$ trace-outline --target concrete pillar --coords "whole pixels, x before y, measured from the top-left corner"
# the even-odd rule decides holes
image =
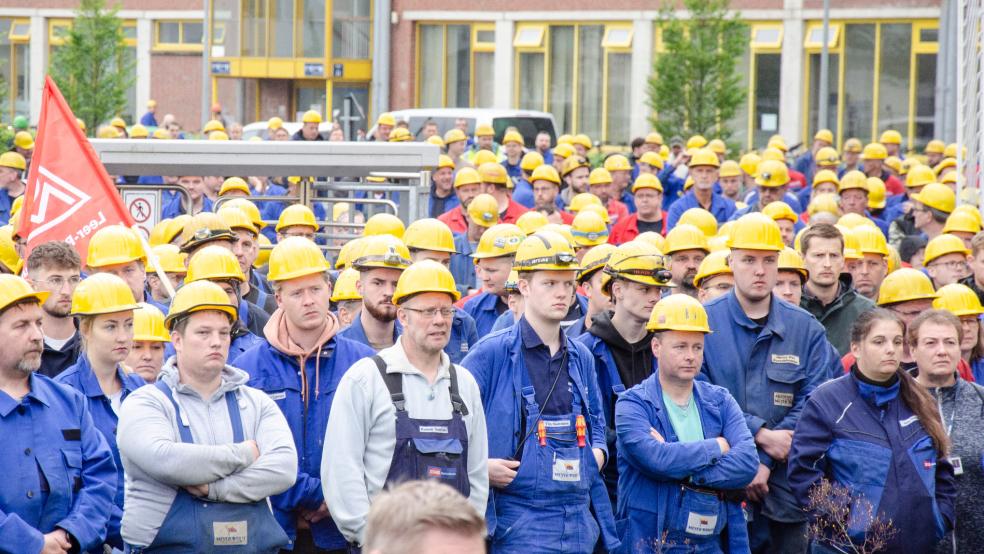
[[[31,17],[30,24],[30,39],[28,56],[29,60],[28,91],[30,110],[29,118],[32,125],[36,125],[40,119],[41,101],[47,64],[48,35],[44,17],[36,15]]]
[[[803,46],[805,27],[802,15],[802,0],[784,0],[783,41],[781,55],[781,77],[779,119],[779,132],[789,144],[799,142],[802,136],[802,114],[804,109],[803,100],[804,67],[803,60]]]
[[[150,18],[142,17],[136,20],[136,96],[135,117],[138,121],[145,110],[147,101],[151,99],[151,52],[153,41],[153,26]]]
[[[630,114],[637,114],[630,118],[630,137],[645,136],[650,130],[649,118],[650,112],[647,102],[648,80],[652,72],[654,43],[654,24],[652,20],[634,20],[631,62],[630,105]]]
[[[494,78],[493,107],[500,109],[509,109],[516,105],[512,96],[515,71],[514,63],[515,57],[513,47],[514,21],[501,19],[496,21],[495,26]]]

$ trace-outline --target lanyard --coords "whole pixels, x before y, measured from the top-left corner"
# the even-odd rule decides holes
[[[946,432],[947,436],[950,437],[952,432],[953,424],[958,407],[959,396],[956,383],[955,382],[953,394],[954,393],[953,407],[948,424],[943,412],[941,388],[937,388],[935,394],[941,418],[941,423],[945,424]]]

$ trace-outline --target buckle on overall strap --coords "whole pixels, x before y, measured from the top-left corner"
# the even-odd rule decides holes
[[[739,503],[745,501],[745,494],[744,490],[736,489],[716,489],[698,486],[690,484],[681,483],[681,488],[702,494],[712,495],[723,501]]]

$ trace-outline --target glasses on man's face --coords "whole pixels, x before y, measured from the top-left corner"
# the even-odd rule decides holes
[[[72,290],[80,283],[81,279],[79,276],[71,276],[66,279],[64,276],[52,276],[40,282],[44,283],[49,290],[56,291],[60,291],[67,283]]]
[[[923,206],[914,206],[910,211],[915,212],[922,213],[931,211],[927,207]]]
[[[927,267],[941,267],[951,271],[956,271],[963,270],[968,268],[967,262],[963,261],[950,261],[948,262],[938,262],[929,264]]]
[[[456,308],[452,307],[448,308],[438,308],[418,309],[403,306],[402,309],[417,313],[428,319],[432,319],[440,313],[441,318],[446,319],[452,318],[456,312]]]

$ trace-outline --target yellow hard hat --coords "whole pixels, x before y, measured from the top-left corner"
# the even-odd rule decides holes
[[[689,167],[705,166],[720,167],[720,162],[717,155],[712,150],[705,148],[699,148],[692,156],[689,162]]]
[[[573,247],[575,246],[574,239],[570,225],[554,223],[548,223],[536,232],[551,232],[559,235],[565,239]]]
[[[616,279],[627,280],[651,286],[670,286],[671,274],[669,270],[669,261],[651,242],[636,240],[632,240],[619,245],[611,254],[603,269],[602,292],[610,296],[612,282]]]
[[[253,264],[253,267],[257,269],[264,267],[268,263],[271,251],[270,247],[272,246],[271,240],[262,234],[258,234],[257,240],[260,247],[258,250],[258,254],[256,259]]]
[[[880,287],[877,301],[877,305],[882,306],[908,301],[923,299],[934,300],[938,296],[934,289],[930,279],[924,272],[910,268],[900,268],[886,276]]]
[[[937,297],[933,302],[933,308],[938,309],[947,310],[957,317],[970,316],[977,316],[984,313],[984,309],[977,295],[972,289],[965,285],[957,283],[953,283],[942,287],[937,290]]]
[[[709,253],[701,262],[693,281],[694,287],[700,287],[701,282],[710,277],[723,274],[734,274],[728,263],[729,249],[724,249]]]
[[[708,143],[707,148],[716,154],[720,155],[724,155],[727,151],[727,147],[723,141],[719,139],[715,138]]]
[[[534,210],[530,210],[523,213],[517,218],[516,225],[520,227],[527,236],[532,234],[549,223],[546,215],[539,211]]]
[[[13,236],[14,229],[12,225],[0,226],[0,266],[4,267],[11,273],[19,275],[24,264],[17,251]]]
[[[531,184],[537,181],[547,181],[559,186],[561,185],[560,177],[554,167],[546,164],[542,164],[534,169],[530,178],[530,182]]]
[[[949,172],[940,178],[940,183],[950,185],[955,185],[958,179],[958,175],[956,171],[952,172]],[[968,194],[968,191],[976,196],[976,190],[968,187],[962,190],[961,202],[964,200],[964,195]]]
[[[80,282],[74,291],[72,298],[71,315],[90,315],[107,314],[133,310],[138,307],[132,291],[127,283],[121,278],[115,275],[107,273],[99,273],[90,276]]]
[[[6,167],[22,171],[26,171],[26,159],[20,154],[13,151],[8,151],[0,155],[0,167]]]
[[[425,140],[426,143],[432,144],[437,146],[440,148],[444,148],[445,144],[442,138],[438,135],[432,135]],[[453,168],[453,161],[452,166]]]
[[[330,266],[319,247],[311,241],[301,237],[287,237],[276,245],[270,253],[269,266],[267,280],[271,282],[284,281],[315,274],[320,274],[329,270]]]
[[[158,268],[165,273],[185,274],[187,272],[185,262],[187,255],[181,252],[179,248],[175,245],[169,244],[159,244],[151,248],[151,252],[156,260],[156,264],[152,258],[145,268],[145,272],[149,274],[156,272]]]
[[[589,204],[576,213],[591,212],[595,213],[600,216],[607,226],[611,223],[611,222],[609,213],[605,207],[595,204]]]
[[[963,241],[958,236],[947,234],[942,234],[928,241],[926,246],[923,261],[924,266],[928,266],[932,261],[942,256],[949,254],[960,254],[966,256],[971,254],[970,250],[966,248]]]
[[[641,173],[635,180],[632,185],[631,192],[634,193],[641,189],[653,189],[662,192],[664,190],[661,183],[657,177],[653,174]]]
[[[45,291],[35,291],[27,281],[21,277],[9,274],[0,274],[0,314],[9,307],[24,300],[31,298],[36,300],[39,304],[43,304],[51,294]]]
[[[905,176],[912,167],[921,163],[917,160],[910,158],[901,161],[900,165],[899,174],[901,176]]]
[[[961,212],[971,216],[976,220],[981,227],[984,227],[984,217],[981,213],[977,207],[976,203],[972,204],[963,204],[958,206],[954,209],[954,213]]]
[[[738,162],[731,160],[726,160],[720,164],[719,178],[734,177],[738,177],[742,176],[742,171]]]
[[[298,225],[310,227],[317,231],[318,227],[315,215],[311,209],[305,205],[301,204],[293,204],[284,209],[281,213],[275,228],[278,233],[285,228]]]
[[[924,150],[924,153],[929,154],[943,154],[945,150],[946,146],[944,142],[940,140],[935,139],[928,142]]]
[[[302,121],[304,123],[322,123],[322,118],[321,114],[317,111],[313,110],[308,110],[303,114]]]
[[[659,153],[648,151],[643,153],[639,160],[640,163],[645,163],[654,167],[660,170],[664,169],[664,161],[663,157]]]
[[[228,295],[218,284],[208,281],[199,281],[192,283],[188,283],[180,288],[172,300],[169,311],[164,323],[167,330],[172,331],[177,320],[196,312],[213,310],[225,313],[232,322],[236,321],[238,314],[237,307],[231,304]]]
[[[136,308],[133,313],[133,340],[141,342],[170,342],[170,336],[165,326],[165,316],[161,310],[151,304],[145,303],[138,303]]]
[[[180,240],[181,251],[188,252],[206,243],[221,240],[235,241],[237,237],[218,214],[207,212],[202,212],[193,216],[185,225]]]
[[[413,140],[413,136],[409,130],[401,127],[396,127],[391,133],[389,137],[389,142],[409,142]]]
[[[761,157],[754,153],[750,153],[742,156],[739,161],[739,167],[747,174],[754,177],[757,173],[757,169],[762,160]]]
[[[467,137],[463,131],[457,128],[452,128],[445,133],[444,137],[444,141],[445,145],[449,145],[453,143],[467,140]]]
[[[474,169],[470,167],[463,167],[457,171],[454,180],[454,187],[456,188],[467,185],[476,184],[481,184],[482,180],[478,172]]]
[[[582,167],[590,169],[590,165],[585,158],[575,155],[567,156],[562,165],[561,175],[565,177],[577,169]],[[609,174],[609,182],[611,180]],[[602,167],[597,169],[603,169]]]
[[[784,153],[788,152],[788,146],[785,141],[781,136],[775,135],[768,141],[767,146],[769,148],[774,148]]]
[[[686,143],[686,149],[689,150],[692,148],[700,149],[705,147],[708,143],[707,139],[700,135],[694,135],[689,138]]]
[[[589,175],[589,186],[604,184],[610,184],[612,180],[611,174],[604,168],[594,168]]]
[[[453,170],[455,169],[455,164],[453,160],[448,156],[444,154],[440,154],[437,169],[449,168]],[[430,137],[431,138],[435,138],[437,135]]]
[[[499,223],[499,209],[498,204],[494,197],[486,193],[482,193],[472,199],[467,209],[469,219],[477,225],[484,227],[491,227]]]
[[[121,138],[122,134],[119,128],[112,126],[106,125],[98,128],[96,136],[101,139],[116,139]]]
[[[236,256],[227,248],[212,245],[203,247],[192,255],[188,262],[187,272],[184,283],[189,283],[202,280],[234,280],[241,283],[246,281],[245,276],[239,266]]]
[[[888,155],[884,145],[880,143],[868,143],[863,149],[861,157],[864,160],[885,160]]]
[[[362,296],[358,292],[356,284],[360,277],[360,273],[356,270],[352,268],[345,268],[339,275],[332,290],[332,294],[330,300],[334,302],[361,300]]]
[[[282,118],[274,116],[269,119],[267,123],[268,125],[267,129],[272,131],[279,129],[283,127],[283,122]]]
[[[503,145],[507,144],[511,142],[520,144],[521,146],[525,144],[524,138],[519,132],[512,130],[505,132],[502,141]]]
[[[134,231],[122,225],[111,225],[102,228],[92,235],[88,245],[86,264],[87,268],[96,268],[145,260],[145,254],[139,238]]]
[[[862,172],[858,170],[852,170],[844,174],[840,179],[838,188],[838,192],[842,192],[851,189],[858,189],[866,192],[868,191],[867,176]]]
[[[442,264],[432,260],[422,260],[414,263],[404,270],[400,276],[393,294],[392,303],[399,305],[406,299],[418,293],[430,292],[445,293],[451,296],[453,302],[460,299],[460,293],[457,289],[454,278],[449,269]]]
[[[511,269],[504,283],[503,288],[507,293],[519,293],[518,283],[519,275],[517,271]]]
[[[573,136],[572,139],[572,144],[581,146],[588,150],[589,150],[594,146],[590,138],[587,134],[580,133]]]
[[[681,251],[690,250],[702,250],[709,253],[709,248],[707,242],[707,235],[697,227],[687,224],[682,225],[678,224],[667,233],[664,244],[663,252],[668,255]]]
[[[778,271],[794,271],[800,274],[804,283],[808,278],[808,271],[805,266],[802,256],[795,249],[786,247],[779,252],[778,261]]]
[[[921,187],[927,185],[936,181],[936,175],[932,168],[921,164],[915,166],[910,169],[906,176],[905,185],[910,188]]]
[[[709,212],[703,208],[695,207],[687,210],[681,215],[677,222],[678,225],[685,224],[693,225],[702,231],[706,237],[712,237],[716,235],[718,226],[716,218]]]
[[[902,137],[900,133],[895,130],[890,129],[886,130],[881,134],[879,142],[883,144],[891,144],[900,145],[902,142]]]
[[[569,158],[575,154],[574,148],[568,143],[560,143],[558,138],[558,144],[552,151],[553,155],[560,158],[565,159]]]
[[[148,138],[150,134],[147,128],[143,125],[138,123],[133,125],[130,129],[129,133],[129,137],[132,139]]]
[[[495,131],[491,124],[485,123],[481,123],[476,126],[474,133],[476,137],[487,136],[495,136]]]
[[[335,264],[335,268],[340,270],[349,268],[352,261],[360,256],[362,249],[365,245],[366,237],[357,237],[346,242],[341,248],[337,256]]]
[[[266,225],[257,206],[251,201],[245,198],[234,198],[223,203],[222,208],[237,208],[247,215],[248,218],[257,229],[263,229]]]
[[[392,127],[396,125],[396,120],[393,114],[388,112],[386,112],[379,115],[376,122],[377,126],[382,125],[386,125]]]
[[[888,257],[889,253],[887,242],[882,232],[876,226],[867,224],[858,226],[852,229],[852,233],[857,241],[857,249],[860,254],[876,254]]]
[[[576,271],[580,270],[577,259],[572,246],[568,240],[557,233],[542,230],[524,239],[517,247],[513,264],[513,269],[519,272],[530,271]]]
[[[520,244],[527,235],[515,224],[498,224],[485,231],[480,239],[475,251],[472,255],[473,260],[510,256],[514,255]]]
[[[616,250],[616,246],[609,243],[604,243],[590,249],[584,256],[581,261],[581,269],[577,276],[578,283],[582,283],[588,279],[596,272],[602,269],[610,258],[611,254]]]
[[[407,268],[411,263],[409,250],[402,240],[390,234],[368,235],[358,257],[352,261],[352,267],[360,271],[364,271],[375,268],[394,269],[402,270]]]
[[[202,130],[203,133],[209,133],[214,131],[218,131],[225,132],[225,128],[221,121],[213,119],[208,121],[207,121],[205,125]]]
[[[571,224],[571,231],[575,247],[589,247],[607,243],[609,236],[609,230],[603,219],[596,213],[589,211],[582,211],[576,215]]]
[[[956,208],[956,196],[954,191],[949,187],[945,185],[937,183],[930,183],[924,187],[920,192],[910,195],[910,198],[928,207],[947,213],[951,213]]]
[[[867,180],[868,202],[868,209],[877,210],[883,209],[886,205],[886,195],[887,193],[884,181],[877,177],[868,177]]]
[[[506,186],[512,189],[512,181],[509,179],[505,169],[502,165],[494,161],[481,163],[478,168],[478,172],[482,182]]]
[[[841,216],[837,222],[837,225],[846,227],[853,230],[858,227],[865,226],[875,226],[875,223],[870,219],[862,215],[855,213],[848,213]]]
[[[404,222],[398,217],[389,213],[377,213],[369,218],[366,222],[362,232],[363,236],[369,236],[387,234],[402,240],[405,230]]]
[[[664,142],[663,136],[658,132],[653,131],[647,134],[645,138],[645,144],[654,144],[662,146]]]
[[[857,153],[862,153],[862,144],[860,140],[856,138],[849,138],[844,142],[843,149],[844,152]]]
[[[221,130],[217,130],[211,132],[208,137],[208,140],[213,141],[227,141],[231,139],[226,132]]]
[[[950,143],[945,146],[943,156],[949,158],[957,158],[957,143]],[[964,158],[966,158],[966,146],[961,150],[963,150]]]
[[[579,193],[572,197],[568,210],[573,213],[577,213],[587,205],[592,204],[604,207],[600,199],[595,194],[584,192],[586,193]]]
[[[149,244],[153,246],[170,243],[183,232],[184,225],[191,219],[190,215],[182,214],[170,219],[164,219],[152,228],[149,240]]]
[[[454,238],[451,229],[443,222],[434,218],[424,218],[413,222],[406,229],[403,235],[404,244],[411,250],[422,250],[455,253]]]
[[[566,144],[570,146],[573,145],[573,136],[569,134],[563,134],[558,136],[556,141],[558,145],[562,144]]]
[[[782,219],[797,223],[799,220],[798,216],[786,202],[780,201],[774,201],[765,206],[762,210],[762,213],[775,221]]]
[[[862,254],[859,249],[859,242],[851,228],[838,223],[834,226],[841,232],[844,243],[844,249],[843,253],[845,260],[859,260],[863,258]],[[799,242],[795,242],[797,249],[801,249],[801,246]]]
[[[831,147],[824,147],[818,150],[815,160],[818,167],[831,168],[836,168],[839,164],[839,157],[837,151]]]
[[[784,247],[779,226],[773,219],[761,213],[752,212],[744,215],[737,219],[729,237],[728,245],[732,250],[737,249],[760,250],[781,252]]]
[[[119,129],[124,130],[126,129],[126,123],[124,119],[120,117],[115,117],[110,120],[110,125]]]
[[[85,133],[87,129],[85,121],[80,118],[75,118],[78,126],[80,130],[84,133]]]
[[[934,174],[937,176],[941,175],[945,169],[951,168],[955,168],[957,164],[955,158],[945,158],[933,168]]]
[[[831,144],[834,142],[833,138],[833,134],[831,130],[827,129],[821,129],[816,132],[814,136],[814,140],[821,140]]]
[[[787,185],[790,180],[788,168],[784,162],[769,160],[764,160],[758,166],[758,172],[755,178],[756,184],[762,187],[779,187]]]
[[[151,138],[159,140],[169,140],[172,138],[169,132],[163,128],[155,129],[151,135]]]
[[[894,156],[888,156],[884,161],[884,165],[895,172],[897,174],[902,174],[902,161],[898,157]]]
[[[761,157],[762,161],[777,161],[785,163],[785,154],[780,150],[774,147],[768,147],[763,150]]]
[[[652,245],[662,253],[666,251],[666,238],[654,231],[648,231],[639,234],[634,240],[638,240],[646,242]]]
[[[964,210],[956,210],[948,216],[942,233],[963,232],[976,234],[981,231],[981,227],[980,220],[976,218],[971,214]]]
[[[632,167],[626,157],[620,154],[614,154],[605,159],[603,166],[608,172],[619,171],[631,171]]]
[[[525,153],[521,160],[520,166],[523,171],[532,172],[545,163],[543,156],[538,152],[533,151]]]
[[[239,191],[248,195],[251,193],[248,185],[245,180],[239,177],[230,177],[225,179],[219,191],[219,196],[223,196],[232,191]]]
[[[697,332],[707,334],[712,332],[709,326],[707,314],[704,308],[699,301],[690,296],[682,294],[674,294],[661,299],[654,307],[646,327],[650,331],[670,331]]]

